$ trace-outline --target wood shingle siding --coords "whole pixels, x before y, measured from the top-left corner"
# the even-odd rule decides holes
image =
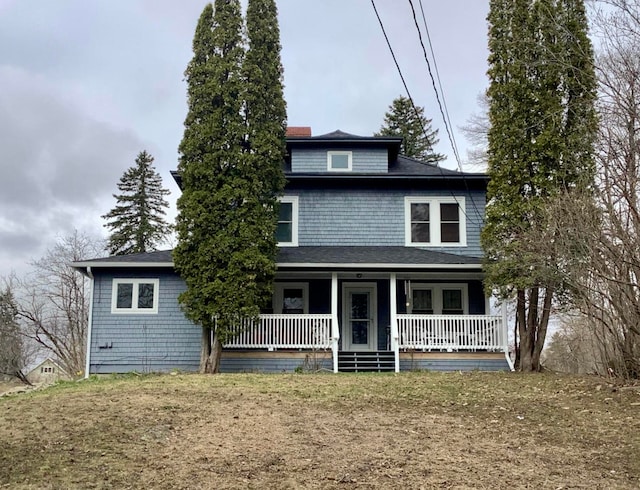
[[[386,173],[388,170],[388,157],[386,148],[367,149],[350,147],[337,147],[330,150],[326,149],[292,149],[291,160],[291,171],[298,173],[308,173],[327,172],[327,152],[332,150],[341,151],[352,151],[352,173]]]
[[[105,373],[135,371],[150,372],[176,369],[189,371],[198,369],[200,351],[201,329],[186,319],[177,302],[177,297],[185,288],[184,282],[172,271],[143,269],[145,270],[118,270],[115,274],[111,271],[102,272],[95,277],[90,366],[90,373]],[[159,306],[157,314],[111,314],[112,282],[114,277],[145,278],[159,278]]]
[[[452,197],[451,193],[444,191],[420,190],[389,190],[383,193],[378,190],[356,189],[319,189],[302,191],[290,190],[287,195],[299,195],[298,246],[405,246],[405,196]],[[483,255],[480,245],[480,233],[485,205],[485,194],[481,191],[455,191],[454,195],[465,198],[465,205],[467,240],[467,247],[453,246],[424,247],[444,252],[479,257]]]

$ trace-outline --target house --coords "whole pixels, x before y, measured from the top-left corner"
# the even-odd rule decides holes
[[[360,137],[339,131],[313,137],[308,127],[288,131],[285,169],[287,184],[281,203],[277,234],[279,250],[273,301],[256,322],[244,324],[238,335],[223,348],[221,371],[288,371],[308,367],[337,371],[436,369],[440,370],[510,370],[505,320],[490,314],[489,298],[483,293],[480,238],[488,179],[485,174],[463,173],[416,161],[399,154],[401,137]],[[199,362],[201,329],[185,319],[176,297],[186,286],[174,270],[170,250],[76,262],[73,266],[93,279],[87,373],[141,371],[196,370]],[[180,175],[174,172],[177,183],[181,185]]]
[[[26,376],[28,381],[33,384],[46,384],[55,382],[61,380],[71,380],[72,378],[60,364],[51,358],[47,358],[32,369]]]

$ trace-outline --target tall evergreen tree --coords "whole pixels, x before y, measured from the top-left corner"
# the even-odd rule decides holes
[[[23,371],[25,362],[23,339],[18,321],[18,307],[11,289],[7,286],[4,290],[0,290],[0,380],[4,377],[15,377],[27,384],[32,384],[27,380]]]
[[[517,303],[516,325],[519,342],[518,367],[524,371],[538,370],[554,295],[562,285],[555,257],[536,255],[532,230],[543,225],[541,211],[547,200],[559,192],[590,186],[593,178],[593,145],[596,128],[594,104],[596,87],[592,48],[588,36],[585,10],[582,0],[491,0],[489,16],[489,107],[488,162],[491,181],[488,188],[486,222],[481,237],[486,256],[487,287],[499,290],[503,296],[515,295]]]
[[[101,217],[109,221],[104,226],[111,230],[107,247],[110,254],[115,255],[121,255],[146,252],[156,250],[158,245],[167,239],[167,235],[171,232],[172,228],[164,218],[168,204],[165,198],[170,192],[162,187],[162,179],[153,166],[153,157],[144,150],[138,154],[134,166],[125,171],[118,184],[121,194],[114,194],[117,204],[111,211]]]
[[[445,159],[443,155],[435,152],[434,147],[438,142],[437,135],[439,131],[431,128],[432,120],[427,118],[424,114],[424,108],[413,104],[409,98],[400,96],[394,100],[385,114],[384,123],[376,136],[403,136],[401,151],[403,155],[428,163],[435,163]]]
[[[183,193],[179,200],[177,226],[179,242],[174,252],[176,268],[187,284],[187,290],[179,297],[187,316],[202,327],[201,372],[217,372],[222,344],[232,335],[240,317],[256,318],[260,308],[270,297],[275,268],[277,209],[277,197],[282,192],[284,178],[281,166],[284,156],[285,106],[282,94],[282,69],[279,58],[279,37],[275,3],[268,1],[249,1],[247,26],[250,49],[245,60],[242,36],[242,17],[238,0],[217,0],[213,6],[207,4],[200,18],[193,41],[194,56],[185,73],[188,85],[189,110],[185,123],[185,133],[181,143],[179,168],[183,181]]]

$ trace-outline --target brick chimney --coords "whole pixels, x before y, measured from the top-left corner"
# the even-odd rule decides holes
[[[289,126],[286,131],[286,137],[311,137],[311,127],[307,127]]]

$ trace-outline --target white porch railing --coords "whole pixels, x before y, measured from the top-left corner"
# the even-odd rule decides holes
[[[397,318],[399,334],[399,349],[405,349],[429,351],[436,350],[452,352],[461,350],[474,351],[480,350],[499,351],[506,351],[506,342],[502,317],[498,316],[476,315],[424,315],[398,314]]]
[[[319,348],[323,349],[332,347],[332,314],[264,314],[254,321],[243,319],[238,329],[239,333],[231,340],[225,344],[225,348],[265,348],[269,349],[286,348],[293,348],[308,349]]]

